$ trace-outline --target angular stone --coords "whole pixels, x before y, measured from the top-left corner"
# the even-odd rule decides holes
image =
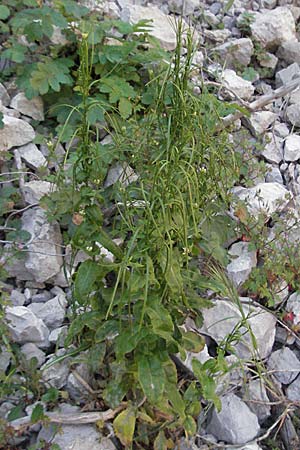
[[[245,80],[237,75],[234,70],[229,69],[225,69],[222,75],[222,81],[225,87],[229,89],[239,97],[245,100],[249,100],[254,92],[254,87],[251,82]],[[234,96],[228,91],[228,97],[231,98]]]
[[[239,447],[233,446],[235,447],[226,447],[226,450],[262,450],[262,449],[256,442],[255,443],[247,444]],[[208,448],[207,450],[209,450]]]
[[[268,171],[265,178],[266,182],[271,182],[271,183],[275,182],[281,184],[283,184],[283,180],[282,175],[279,168],[270,165],[266,165],[266,166],[268,169]]]
[[[270,401],[267,395],[267,392],[263,380],[257,379],[255,380],[250,380],[248,384],[245,386],[245,390],[244,394],[243,399],[250,409],[258,418],[260,424],[264,423],[265,420],[271,416],[271,406],[269,405]]]
[[[300,67],[298,63],[293,63],[286,68],[281,70],[276,73],[276,78],[275,76],[276,82],[276,86],[277,88],[281,86],[289,83],[295,79],[300,77]]]
[[[58,346],[59,347],[63,347],[64,345],[64,341],[67,335],[68,329],[68,327],[66,326],[62,326],[62,327],[55,329],[50,332],[49,338],[49,342]]]
[[[32,143],[27,144],[27,145],[19,147],[18,151],[19,151],[21,158],[26,162],[28,166],[34,169],[34,170],[47,165],[47,161],[45,157],[43,155],[38,149],[36,145]]]
[[[126,20],[129,16],[130,23],[134,24],[141,20],[145,20],[147,19],[152,20],[152,27],[149,32],[149,34],[157,38],[164,49],[172,51],[176,48],[176,34],[174,26],[171,25],[170,19],[168,15],[163,13],[157,6],[148,6],[148,7],[136,5],[130,5],[130,8],[126,8],[122,10],[121,16],[122,20]]]
[[[288,399],[294,402],[299,402],[300,400],[300,376],[298,376],[288,387],[286,390],[286,395]]]
[[[2,83],[0,83],[0,102],[1,102],[3,106],[8,106],[10,102],[10,98],[9,94],[8,94],[6,89]]]
[[[41,319],[37,318],[29,309],[23,306],[17,306],[13,307],[7,307],[6,310],[5,315],[9,330],[13,341],[19,343],[23,344],[29,342],[33,342],[39,347],[43,348],[48,347],[49,330]]]
[[[46,358],[45,353],[41,350],[33,343],[26,343],[21,347],[21,351],[24,355],[26,360],[30,361],[32,358],[36,358],[37,362],[37,367],[39,367],[44,363]]]
[[[224,29],[218,29],[214,30],[204,30],[205,37],[213,42],[221,44],[225,42],[231,35],[231,34],[230,30]]]
[[[298,292],[293,292],[289,297],[287,301],[286,306],[285,308],[287,312],[292,312],[293,314],[293,324],[296,325],[300,324],[300,293]]]
[[[246,202],[248,211],[256,217],[260,214],[264,214],[268,217],[271,217],[275,212],[279,212],[283,210],[292,198],[292,194],[286,190],[284,186],[278,183],[260,183],[251,188],[242,188],[238,187],[233,189],[234,193],[238,196],[240,200],[244,200]]]
[[[195,10],[200,8],[200,0],[168,0],[168,4],[170,11],[179,14],[183,13],[183,15],[191,15],[193,14]]]
[[[3,105],[0,99],[0,112],[4,115],[10,116],[11,117],[20,118],[20,116],[21,114],[17,111],[13,109],[8,108],[4,106]]]
[[[54,184],[47,181],[35,180],[27,182],[26,183],[25,181],[23,189],[25,200],[28,204],[32,204],[39,203],[40,200],[43,196],[48,194],[55,189],[55,188]]]
[[[256,137],[262,134],[275,122],[277,118],[276,114],[270,111],[259,111],[261,112],[256,112],[252,113],[250,117],[248,118],[243,119],[243,123],[250,131]]]
[[[296,127],[300,127],[300,104],[291,104],[293,105],[289,105],[286,110],[286,117],[291,124]]]
[[[255,21],[250,25],[253,38],[257,40],[262,46],[270,50],[275,49],[284,42],[289,41],[295,41],[297,40],[296,36],[295,21],[293,16],[289,8],[284,6],[285,7],[278,7],[272,10],[263,12],[256,14]]]
[[[9,150],[13,147],[18,147],[26,144],[32,141],[35,137],[35,132],[31,125],[25,121],[17,118],[6,115],[4,115],[3,118],[4,127],[0,131],[0,146],[1,150],[5,151]]]
[[[116,450],[116,448],[110,439],[101,435],[95,425],[88,424],[82,425],[78,424],[74,425],[67,425],[63,424],[58,428],[52,425],[42,428],[38,436],[38,442],[41,441],[47,444],[56,444],[62,450]],[[74,411],[68,411],[67,413],[74,413]]]
[[[285,138],[286,137],[289,135],[289,129],[285,123],[276,122],[274,126],[274,133],[279,137]]]
[[[138,178],[134,171],[129,165],[117,163],[109,169],[104,183],[104,187],[106,188],[116,183],[116,182],[120,182],[124,187],[128,186],[131,183],[137,180]]]
[[[278,58],[273,54],[268,52],[266,52],[265,56],[261,58],[260,57],[259,63],[261,67],[267,68],[272,70],[273,71],[274,71],[276,67],[278,62]]]
[[[239,69],[241,66],[244,67],[249,66],[254,49],[253,44],[250,38],[241,38],[223,44],[214,48],[214,52],[215,52],[219,55],[223,62],[225,61],[226,67]]]
[[[290,93],[289,98],[288,96],[289,102],[289,104],[300,104],[300,90],[298,87],[297,89]]]
[[[33,303],[27,308],[32,309],[36,316],[43,320],[46,325],[47,325],[49,329],[53,329],[57,328],[61,326],[64,320],[66,314],[67,302],[65,295],[59,295],[44,303]]]
[[[47,382],[53,387],[57,389],[62,389],[66,384],[69,373],[69,368],[70,358],[66,358],[58,362],[56,362],[48,367],[46,367],[50,362],[55,361],[55,359],[61,356],[65,355],[66,351],[65,349],[59,349],[54,355],[50,357],[48,361],[41,367],[42,379]]]
[[[273,372],[272,373],[279,382],[285,384],[289,384],[299,375],[300,371],[300,362],[293,351],[288,348],[289,347],[285,347],[272,353],[267,363],[268,370]]]
[[[238,287],[244,283],[248,278],[253,268],[256,267],[257,261],[256,251],[249,251],[249,242],[239,242],[232,245],[228,253],[233,258],[231,262],[227,265],[227,272],[230,279],[232,280],[236,287]]]
[[[284,160],[288,162],[300,160],[300,136],[295,134],[291,134],[286,138],[284,148]]]
[[[213,301],[214,307],[203,310],[203,317],[204,319],[202,331],[211,336],[218,344],[228,337],[242,320],[242,315],[238,306],[228,300],[217,300]],[[262,359],[266,357],[271,353],[275,338],[276,319],[273,315],[258,307],[251,306],[247,298],[241,298],[244,315],[248,317],[247,321],[252,330],[257,342],[258,352]],[[234,345],[237,356],[243,359],[247,359],[252,357],[254,351],[249,330],[241,326],[240,331],[242,335],[240,340]]]
[[[44,291],[44,292],[33,295],[31,299],[32,303],[44,303],[51,299],[52,297],[51,293],[48,291]]]
[[[266,133],[264,137],[264,141],[266,142],[265,146],[261,153],[261,154],[268,162],[273,163],[279,164],[283,159],[283,139],[278,136],[277,136],[272,133]]]
[[[31,234],[31,241],[28,245],[28,253],[25,262],[25,267],[31,274],[34,280],[38,282],[44,282],[48,280],[59,272],[63,262],[61,252],[62,238],[59,225],[55,222],[48,223],[45,211],[38,207],[25,211],[22,217],[22,229]]]
[[[12,306],[23,306],[26,300],[26,299],[25,295],[20,292],[16,290],[13,290],[10,295],[10,299]]]
[[[279,59],[283,61],[288,65],[296,62],[296,63],[300,64],[300,42],[296,40],[290,40],[292,41],[287,41],[282,43],[278,50],[277,55]]]
[[[44,119],[44,111],[43,102],[41,97],[35,97],[29,101],[22,91],[12,98],[10,105],[10,107],[15,109],[24,115],[28,116],[36,120],[43,121]]]
[[[12,353],[8,351],[4,345],[3,344],[0,348],[0,375],[2,379],[7,370],[12,360]]]
[[[206,429],[206,431],[214,435],[219,440],[232,444],[242,444],[252,440],[258,435],[260,428],[256,415],[252,413],[248,407],[240,398],[233,394],[228,394],[221,398],[222,408],[220,412],[214,410],[210,421]]]
[[[71,398],[75,401],[81,401],[87,396],[88,392],[71,371],[68,377],[67,381],[66,388]],[[75,367],[76,373],[79,374],[82,379],[89,385],[91,381],[91,375],[88,367],[86,363],[81,363]]]

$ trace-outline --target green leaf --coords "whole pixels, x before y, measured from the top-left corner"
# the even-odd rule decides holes
[[[197,333],[190,331],[186,332],[184,332],[182,338],[182,345],[185,350],[191,352],[198,353],[202,351],[205,345],[205,341],[203,336],[202,336]]]
[[[88,260],[83,262],[80,266],[76,276],[75,282],[74,289],[75,296],[80,305],[85,305],[88,299],[88,295],[92,292],[95,282],[99,279],[101,280],[101,270],[96,262]]]
[[[165,389],[165,394],[167,399],[171,402],[172,406],[175,411],[181,418],[185,418],[185,403],[180,393],[179,392],[177,385],[172,383],[167,383]]]
[[[22,402],[15,407],[11,409],[7,417],[7,419],[9,422],[17,419],[23,416],[24,414],[24,409],[23,411],[24,405]]]
[[[126,382],[125,384],[122,380],[118,380],[114,379],[112,381],[108,383],[107,387],[104,389],[103,393],[103,397],[110,407],[114,408],[118,407],[125,396],[128,390],[128,387]]]
[[[58,400],[60,393],[59,395],[59,390],[53,387],[52,387],[47,390],[47,391],[41,398],[42,401],[45,402],[54,403]]]
[[[137,357],[138,361],[138,379],[143,391],[150,403],[155,404],[162,396],[164,390],[165,384],[165,373],[161,362],[155,354],[148,355],[150,356],[140,355]]]
[[[99,88],[100,92],[109,94],[109,103],[115,103],[121,100],[120,99],[125,97],[130,98],[134,98],[136,94],[133,88],[127,81],[120,77],[115,75],[109,77],[101,80]]]
[[[119,112],[123,119],[127,119],[130,116],[132,112],[132,106],[130,101],[126,98],[122,97],[119,102]]]
[[[43,405],[39,403],[34,407],[34,408],[31,414],[31,421],[32,423],[36,423],[44,419],[45,418]]]
[[[103,341],[107,338],[111,338],[118,333],[119,329],[119,326],[118,321],[114,320],[108,320],[100,325],[97,330],[95,336],[95,343],[99,343]]]
[[[133,408],[128,408],[123,411],[114,419],[113,426],[115,432],[117,436],[120,440],[123,445],[127,448],[132,444],[133,440],[134,432],[135,428],[136,416],[135,412]]]
[[[1,111],[0,114],[0,129],[3,129],[4,127],[3,117],[3,113]]]
[[[221,402],[219,398],[216,394],[216,384],[212,376],[208,374],[205,367],[197,359],[193,358],[192,363],[193,372],[199,381],[201,385],[202,394],[205,399],[213,402],[218,411],[222,410],[221,409]]]
[[[154,450],[165,450],[169,449],[174,448],[174,446],[173,442],[165,437],[165,434],[163,430],[160,430],[158,434],[154,441]]]
[[[2,52],[2,56],[12,61],[17,63],[21,63],[24,62],[28,49],[24,46],[18,43],[14,43],[11,48],[7,49],[6,50]]]
[[[3,5],[0,5],[0,20],[6,20],[10,15],[10,10],[7,6]]]
[[[58,92],[60,91],[62,85],[73,85],[73,80],[69,73],[70,73],[70,67],[74,64],[73,61],[67,58],[55,59],[55,60],[48,57],[44,57],[44,62],[38,62],[35,70],[32,71],[30,82],[32,88],[36,90],[42,95],[46,94],[50,90]]]
[[[187,415],[183,423],[183,426],[188,436],[193,436],[196,434],[197,430],[197,425],[193,417],[189,415]]]
[[[74,18],[79,19],[88,14],[89,13],[89,9],[87,7],[79,5],[78,3],[72,0],[63,0],[62,5],[65,10],[66,14]]]

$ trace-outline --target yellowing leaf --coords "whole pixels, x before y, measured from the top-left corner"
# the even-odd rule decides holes
[[[115,419],[113,423],[113,427],[115,432],[117,436],[120,440],[123,445],[127,448],[132,442],[135,428],[136,416],[133,408],[128,408],[121,412]]]
[[[194,332],[190,331],[183,333],[183,340],[182,345],[186,351],[195,352],[193,353],[198,353],[202,351],[205,345],[205,341],[203,337],[200,335]]]
[[[160,431],[157,436],[154,442],[154,450],[166,450],[174,448],[174,444],[170,439],[166,439],[165,435],[163,431]]]

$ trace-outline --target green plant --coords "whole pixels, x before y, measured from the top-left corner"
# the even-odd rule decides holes
[[[254,21],[255,20],[255,16],[253,13],[249,12],[245,11],[247,12],[242,13],[237,24],[238,28],[246,35],[252,34],[251,33],[251,25]]]
[[[106,146],[99,144],[98,137],[89,118],[90,108],[103,107],[97,98],[92,106],[89,100],[91,90],[99,82],[93,78],[92,66],[94,47],[89,45],[89,33],[82,33],[79,48],[80,61],[75,89],[80,99],[74,111],[81,116],[75,132],[78,139],[76,154],[70,154],[71,167],[68,174],[60,173],[61,180],[69,180],[69,187],[66,183],[46,201],[49,213],[65,220],[74,252],[83,249],[91,258],[81,264],[75,275],[73,290],[74,312],[66,344],[73,342],[89,347],[90,362],[102,379],[102,396],[107,405],[115,408],[125,398],[127,406],[114,420],[114,431],[126,447],[132,445],[133,437],[147,446],[148,434],[156,434],[155,445],[170,445],[170,433],[184,431],[188,436],[196,432],[195,416],[199,413],[201,395],[219,408],[220,404],[215,392],[214,374],[225,366],[221,359],[202,367],[195,362],[195,371],[198,381],[178,389],[178,370],[172,359],[175,354],[185,357],[186,351],[200,352],[205,344],[200,334],[185,329],[185,320],[190,316],[199,327],[202,319],[201,310],[211,305],[204,295],[205,288],[215,286],[205,277],[205,260],[210,257],[223,262],[226,258],[222,244],[230,232],[230,219],[223,213],[228,203],[227,192],[238,175],[238,170],[225,132],[216,134],[216,127],[224,108],[213,95],[204,91],[201,97],[195,97],[189,85],[190,68],[193,51],[192,34],[187,30],[186,44],[189,51],[183,63],[181,56],[183,28],[179,24],[177,48],[171,65],[165,67],[162,72],[149,70],[145,75],[148,82],[141,100],[142,108],[133,108],[133,113],[128,119],[120,107],[104,111],[103,115],[113,142]],[[108,167],[115,160],[133,167],[139,179],[126,185],[119,182],[112,188],[103,188],[103,183]],[[59,202],[53,205],[53,201],[61,199],[66,189],[72,189],[72,200],[67,207]],[[108,262],[101,256],[100,243],[114,255],[114,262]],[[115,243],[114,237],[122,238],[123,243],[120,247]],[[203,271],[199,270],[200,258],[204,264]],[[78,307],[83,308],[83,313],[76,312]]]

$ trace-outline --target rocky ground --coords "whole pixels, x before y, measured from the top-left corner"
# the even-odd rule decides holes
[[[264,161],[267,172],[247,173],[245,185],[235,187],[236,197],[249,201],[249,211],[255,218],[262,210],[271,218],[275,213],[284,215],[288,209],[299,216],[300,172],[300,89],[300,36],[298,32],[300,5],[283,0],[235,0],[232,4],[215,1],[186,0],[183,12],[185,19],[196,27],[200,43],[194,58],[195,72],[195,92],[200,92],[203,73],[206,82],[219,83],[219,98],[234,100],[252,111],[248,118],[235,116],[232,143],[237,147],[242,131],[253,150],[251,157],[258,162]],[[32,143],[35,136],[32,120],[44,120],[42,99],[27,100],[22,92],[17,92],[12,84],[0,85],[0,110],[4,115],[4,128],[0,130],[0,146],[14,155],[13,163],[3,163],[0,169],[2,173],[18,171],[16,176],[26,206],[22,215],[22,229],[31,235],[23,259],[5,260],[9,278],[2,287],[7,299],[5,318],[13,342],[17,344],[26,361],[35,357],[43,382],[66,393],[66,403],[61,405],[61,413],[75,413],[90,395],[91,376],[83,355],[70,368],[70,358],[62,359],[54,365],[48,365],[52,358],[66,354],[63,339],[67,332],[70,291],[68,280],[76,266],[70,264],[70,249],[64,247],[60,225],[49,221],[39,203],[41,197],[56,187],[38,175],[41,168],[52,168],[47,146]],[[181,449],[214,449],[221,448],[245,450],[275,449],[269,441],[273,429],[278,431],[276,448],[300,449],[296,419],[300,402],[300,339],[297,334],[300,317],[300,294],[281,279],[276,308],[288,313],[288,321],[280,320],[278,315],[248,297],[240,297],[243,312],[247,317],[257,344],[255,350],[249,333],[244,327],[241,331],[245,333],[235,347],[236,356],[226,356],[235,369],[218,380],[218,391],[222,404],[222,412],[213,411],[205,417],[200,416],[198,435],[188,443],[182,442]],[[134,22],[146,18],[153,19],[153,32],[166,50],[174,50],[176,43],[175,34],[167,16],[181,13],[182,0],[117,0],[98,5],[93,1],[84,3],[91,7],[103,8],[108,16]],[[93,424],[77,425],[62,425],[59,435],[52,428],[33,425],[28,436],[13,439],[12,445],[28,448],[36,442],[57,443],[62,450],[107,450],[119,448],[112,432],[108,437],[101,436]],[[200,332],[207,337],[207,347],[197,357],[203,362],[211,357],[215,345],[230,336],[241,321],[242,311],[238,306],[223,299],[214,299],[214,308],[204,311],[204,324]],[[259,262],[257,254],[246,240],[229,245],[230,263],[226,269],[237,288],[242,285]],[[18,402],[18,392],[0,400],[0,416],[5,419]],[[0,371],[8,375],[12,354],[3,346],[0,356]],[[289,228],[285,239],[297,246],[300,238],[299,229],[296,225]],[[265,361],[260,373],[253,362],[256,353]],[[267,370],[271,376],[273,385],[264,383],[263,373]],[[23,417],[29,416],[34,406],[30,404],[22,412]],[[111,184],[121,175],[110,172]],[[61,144],[58,159],[64,157],[65,149]],[[11,243],[2,241],[7,253]],[[191,366],[189,356],[184,363],[189,370]],[[27,171],[29,178],[21,174]]]

